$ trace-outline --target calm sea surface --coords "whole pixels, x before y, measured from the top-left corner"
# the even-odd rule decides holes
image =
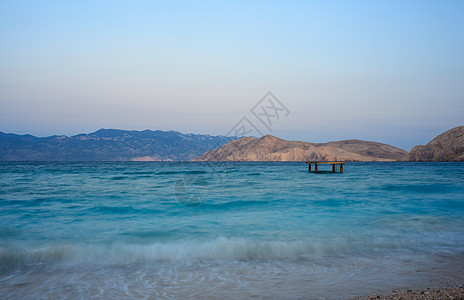
[[[343,173],[308,173],[305,163],[242,163],[136,162],[130,163],[0,163],[0,294],[2,298],[86,298],[94,297],[117,298],[247,298],[251,297],[286,298],[345,298],[398,287],[415,287],[443,281],[464,279],[464,163],[348,163]],[[319,168],[329,170],[331,166]]]

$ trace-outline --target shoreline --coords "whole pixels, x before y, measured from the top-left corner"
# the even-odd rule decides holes
[[[460,282],[446,281],[448,282],[439,282],[428,287],[418,288],[407,288],[393,289],[389,291],[384,291],[372,292],[367,295],[350,298],[352,300],[371,300],[375,299],[396,300],[410,300],[414,299],[439,300],[443,299],[450,300],[460,300],[464,299],[464,283]]]

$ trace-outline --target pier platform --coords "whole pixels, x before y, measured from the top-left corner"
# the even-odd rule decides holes
[[[332,172],[336,172],[336,165],[339,165],[339,172],[342,173],[343,173],[343,165],[346,164],[346,161],[307,161],[306,164],[308,164],[308,171],[312,172],[312,164],[314,164],[314,172],[317,173],[318,171],[318,165],[323,164],[332,164]]]

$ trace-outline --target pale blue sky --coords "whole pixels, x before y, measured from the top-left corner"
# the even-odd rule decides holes
[[[464,1],[159,1],[0,1],[0,132],[29,133],[41,136],[89,132],[102,128],[178,130],[182,132],[225,134],[270,90],[290,111],[290,116],[275,123],[271,133],[281,138],[317,142],[356,138],[384,142],[409,150],[413,145],[425,143],[441,132],[464,123]]]

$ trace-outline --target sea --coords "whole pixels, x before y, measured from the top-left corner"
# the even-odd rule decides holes
[[[331,165],[319,166],[320,173],[309,172],[304,162],[0,162],[0,299],[86,299],[95,298],[118,299],[242,299],[246,298],[287,299],[342,299],[400,288],[408,289],[464,280],[464,163],[404,162],[347,162],[342,173],[331,173]]]

